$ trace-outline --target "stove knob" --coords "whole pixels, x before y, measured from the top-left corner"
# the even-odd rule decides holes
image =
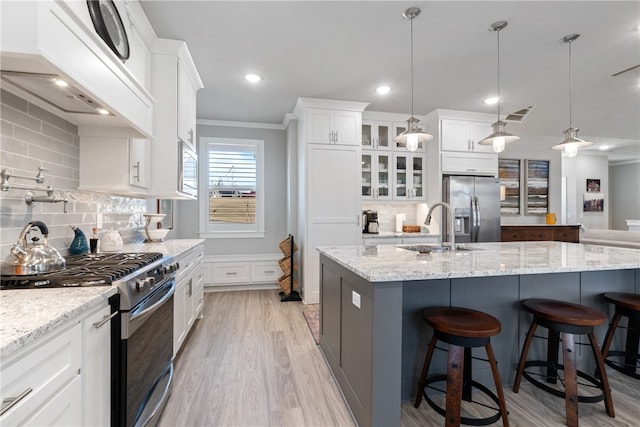
[[[135,284],[137,292],[143,292],[145,288],[146,279],[142,280],[136,280]]]

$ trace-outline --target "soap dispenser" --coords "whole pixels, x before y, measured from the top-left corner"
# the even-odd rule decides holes
[[[75,255],[87,253],[89,249],[86,237],[85,236],[81,229],[75,226],[70,226],[74,232],[75,236],[70,246],[69,251],[71,255]]]

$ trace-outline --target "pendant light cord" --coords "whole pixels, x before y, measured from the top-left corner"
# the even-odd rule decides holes
[[[570,119],[570,128],[572,128],[572,74],[572,41],[569,41],[569,80],[570,82],[569,87],[570,103],[569,107]]]
[[[500,86],[500,30],[498,30],[497,33],[497,65],[498,87],[498,121],[502,120],[501,119],[501,107]]]
[[[411,75],[411,117],[414,117],[414,70],[413,47],[413,22],[414,16],[411,16],[410,23],[410,53]]]

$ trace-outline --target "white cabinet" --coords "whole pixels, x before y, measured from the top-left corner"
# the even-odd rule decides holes
[[[392,195],[394,200],[425,200],[425,194],[424,189],[425,181],[425,165],[423,153],[409,154],[404,154],[394,153],[393,158],[393,193]]]
[[[182,61],[178,61],[178,103],[177,128],[177,135],[179,139],[195,148],[196,114],[196,97],[197,89],[190,76],[188,70],[188,66]]]
[[[481,145],[477,143],[488,136],[492,133],[491,123],[487,122],[448,119],[442,119],[440,124],[441,126],[441,146],[442,150],[451,151],[488,153],[493,153],[493,149],[491,145]]]
[[[433,235],[417,234],[414,236],[406,236],[406,235],[395,237],[375,237],[367,238],[363,237],[363,245],[367,246],[380,245],[410,245],[425,244],[436,245],[440,243],[440,235]]]
[[[111,380],[111,324],[109,320],[111,312],[110,306],[105,306],[86,317],[82,322],[82,382],[83,394],[85,402],[82,409],[82,425],[89,426],[106,426],[110,424]]]
[[[367,120],[362,120],[362,148],[365,149],[388,150],[392,150],[394,143],[392,139],[393,137],[393,123],[387,122]]]
[[[207,266],[207,274],[205,280],[206,285],[217,288],[226,290],[241,285],[245,288],[251,288],[262,287],[266,284],[272,285],[276,283],[281,274],[281,270],[277,260],[282,256],[278,254],[246,254],[244,255],[230,255],[210,256],[206,258],[205,263]]]
[[[196,114],[196,92],[203,86],[188,49],[186,43],[177,40],[157,39],[152,49],[152,92],[156,100],[154,111],[154,131],[156,138],[153,142],[151,155],[152,163],[150,195],[158,198],[181,199],[195,199],[195,196],[179,190],[180,166],[182,155],[179,140],[195,148],[196,142],[195,128]]]
[[[363,151],[362,154],[361,177],[362,175],[361,195],[363,200],[391,200],[390,184],[392,171],[392,157],[391,153],[378,153],[374,151]]]
[[[174,357],[179,351],[196,319],[201,317],[201,313],[203,302],[203,286],[204,278],[203,269],[204,247],[199,245],[176,257],[175,260],[180,265],[176,277],[176,288],[174,296],[174,324],[173,351]]]
[[[306,110],[305,121],[305,125],[307,129],[307,142],[317,144],[360,145],[361,139],[361,113],[354,111],[337,110],[310,108]]]
[[[102,128],[103,135],[87,135],[83,132],[92,132],[96,129],[80,130],[80,151],[79,190],[84,191],[106,192],[117,194],[135,196],[145,196],[148,192],[151,174],[151,142],[146,139],[139,139],[122,136],[112,136],[112,129]]]
[[[441,162],[442,168],[442,172],[448,174],[488,175],[491,176],[496,176],[498,169],[498,156],[490,154],[467,153],[449,152],[443,152]]]
[[[0,417],[0,425],[53,426],[90,425],[110,425],[111,379],[111,344],[110,307],[105,304],[88,311],[53,330],[2,361],[0,398],[4,412]]]

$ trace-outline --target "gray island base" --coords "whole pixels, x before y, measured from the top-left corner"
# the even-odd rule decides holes
[[[604,291],[640,293],[640,250],[557,242],[467,243],[466,250],[453,253],[441,252],[424,255],[394,246],[320,247],[320,348],[358,425],[363,426],[400,426],[401,403],[415,398],[419,373],[432,331],[423,322],[421,312],[427,306],[458,306],[484,311],[498,318],[502,325],[501,333],[491,339],[504,387],[513,383],[518,358],[531,318],[521,307],[521,301],[533,297],[557,299],[581,304],[601,310],[611,317],[613,310],[600,296]],[[492,387],[490,368],[486,362],[474,361],[473,379]],[[594,369],[593,356],[588,347],[579,346],[577,361],[579,369]],[[446,373],[446,352],[436,351],[430,373]],[[529,359],[545,359],[546,340],[536,339],[529,353]],[[600,344],[606,332],[606,325],[595,329]],[[484,349],[474,349],[473,355],[485,359]],[[623,346],[623,336],[618,336],[614,345]]]

